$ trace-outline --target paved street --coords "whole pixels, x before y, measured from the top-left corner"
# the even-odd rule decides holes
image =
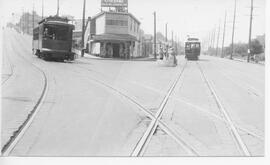
[[[186,61],[183,56],[178,56],[178,65],[174,67],[164,67],[159,62],[143,60],[133,61],[110,59],[96,59],[88,57],[80,58],[72,62],[44,61],[33,55],[31,50],[32,42],[32,36],[23,35],[6,28],[3,35],[2,80],[2,131],[1,138],[2,148],[23,123],[39,101],[41,101],[31,123],[10,152],[10,156],[131,156],[138,144],[153,121],[151,117],[163,110],[157,122],[157,128],[148,142],[142,156],[264,156],[264,100],[265,96],[264,79],[264,65],[253,64],[203,55],[202,54],[199,61]],[[172,89],[171,94],[166,97],[171,88]],[[171,87],[176,81],[175,88]]]

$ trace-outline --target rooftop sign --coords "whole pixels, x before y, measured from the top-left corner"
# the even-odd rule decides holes
[[[101,0],[101,7],[128,7],[128,0]]]

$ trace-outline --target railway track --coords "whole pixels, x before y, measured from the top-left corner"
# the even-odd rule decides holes
[[[150,140],[157,128],[159,126],[161,130],[162,130],[174,140],[178,145],[182,147],[189,156],[199,156],[199,154],[196,150],[195,148],[194,148],[187,142],[173,129],[169,127],[166,123],[161,120],[162,115],[164,111],[166,104],[170,97],[172,92],[180,78],[187,64],[186,62],[180,73],[177,77],[176,79],[171,86],[159,107],[159,108],[156,114],[155,114],[148,109],[146,108],[134,98],[133,97],[126,94],[119,89],[101,81],[91,77],[87,76],[87,77],[90,81],[94,81],[106,87],[124,97],[131,103],[137,107],[138,107],[140,111],[144,113],[150,120],[151,118],[151,122],[146,131],[135,146],[130,156],[143,156],[143,154],[148,145]],[[93,72],[93,70],[88,70],[90,69],[83,67],[79,66],[77,67],[90,71],[88,72]]]
[[[224,123],[230,127],[232,122],[227,118],[221,117],[189,102],[172,96],[169,94],[168,96],[169,91],[164,99],[161,105],[157,114],[154,114],[149,110],[144,107],[134,98],[122,92],[118,89],[99,80],[90,78],[93,80],[115,91],[133,103],[150,118],[152,122],[151,122],[144,135],[143,135],[131,154],[131,156],[143,156],[143,154],[153,134],[158,126],[173,139],[177,142],[178,145],[182,146],[187,153],[191,156],[199,156],[199,153],[189,144],[180,136],[176,133],[176,131],[172,129],[161,120],[160,121],[164,108],[164,106],[162,109],[162,105],[164,105],[168,100],[169,99],[173,99],[181,102],[194,108],[194,110],[198,111],[204,115],[211,117],[212,119],[216,119]],[[254,132],[234,124],[233,127],[246,133],[249,135],[254,137],[259,140],[263,141],[264,139],[263,137],[259,135]],[[243,146],[243,141],[239,139],[239,133],[234,131],[233,132],[234,136],[237,137],[236,140],[239,141],[240,149],[243,150],[241,146]],[[161,92],[154,89],[143,86],[139,84],[136,84],[160,94],[166,94],[163,92]],[[90,72],[93,72],[93,70],[89,70],[90,69],[80,66],[77,67],[88,70]],[[218,101],[218,107],[222,106],[223,110],[224,109],[220,101]],[[246,147],[244,149],[244,155],[249,155],[245,149]],[[124,79],[122,80],[130,83],[134,83]],[[172,84],[171,89],[173,89],[173,85]],[[99,73],[100,72],[94,71],[95,72]]]
[[[160,105],[156,114],[147,109],[134,98],[126,94],[120,90],[106,83],[96,79],[88,77],[91,81],[94,81],[114,91],[136,105],[139,109],[145,113],[147,117],[151,119],[151,121],[146,131],[136,145],[130,156],[143,156],[144,153],[149,143],[158,126],[173,139],[191,156],[199,156],[198,152],[180,136],[178,135],[176,131],[171,128],[165,123],[161,119],[168,101],[170,99],[175,99],[171,95],[183,72],[187,63],[186,63],[176,80],[174,81]],[[8,156],[9,154],[18,142],[23,135],[27,129],[31,124],[39,110],[46,96],[47,91],[48,87],[48,81],[45,72],[36,65],[32,63],[23,56],[19,55],[32,65],[38,69],[42,73],[44,81],[44,84],[41,95],[33,109],[31,111],[27,118],[14,134],[1,150],[3,156]],[[223,116],[220,120],[226,123],[229,127],[239,149],[245,156],[251,156],[250,152],[248,151],[247,147],[239,134],[238,129],[249,133],[254,135],[255,137],[259,138],[261,137],[256,135],[256,134],[249,131],[234,124],[216,93],[214,86],[211,82],[206,76],[203,70],[197,61],[198,67],[201,73],[203,78],[212,94]],[[215,119],[220,117],[212,115]]]
[[[24,57],[18,52],[16,52],[17,55],[28,63],[33,66],[39,71],[40,71],[43,77],[44,84],[43,87],[40,97],[39,96],[38,100],[32,109],[27,116],[27,117],[23,122],[17,129],[9,139],[3,146],[1,149],[1,152],[3,156],[8,156],[13,149],[29,127],[40,109],[41,106],[46,96],[48,88],[48,80],[46,74],[40,67],[35,64],[34,64]]]
[[[229,124],[227,120],[219,116],[214,113],[208,111],[208,110],[196,105],[190,101],[186,100],[185,99],[172,96],[170,96],[170,99],[172,99],[178,102],[180,102],[191,107],[192,107],[193,110],[198,112],[213,119],[215,119],[226,124]],[[141,84],[137,82],[131,81],[130,80],[119,77],[120,80],[125,82],[139,86],[147,90],[149,90],[162,95],[166,95],[166,93],[153,88],[153,87],[146,86]],[[264,137],[263,136],[256,133],[257,132],[261,132],[257,130],[255,132],[241,126],[237,125],[235,125],[237,129],[238,129],[255,138],[261,141],[264,141]],[[88,71],[92,73],[94,72],[105,77],[109,77],[109,76],[97,71],[89,69],[89,68],[77,65],[77,67],[81,68]],[[113,78],[115,77],[111,77],[109,78]]]
[[[203,78],[211,93],[221,113],[223,118],[227,121],[227,125],[228,125],[232,135],[240,152],[245,156],[251,156],[251,154],[248,149],[246,145],[242,139],[237,129],[237,128],[230,117],[228,113],[224,107],[220,99],[215,90],[213,83],[208,79],[203,70],[198,62],[196,62],[197,65]]]
[[[164,113],[165,107],[173,91],[181,76],[187,64],[187,61],[177,78],[171,86],[158,109],[157,113],[155,114],[154,118],[149,125],[146,131],[137,144],[132,153],[131,156],[143,156],[144,153],[153,135],[156,130],[161,118],[163,113]]]
[[[126,94],[119,89],[102,81],[96,79],[88,76],[87,77],[90,81],[94,81],[117,93],[125,98],[131,103],[134,105],[150,119],[151,119],[151,123],[139,141],[134,148],[133,151],[130,156],[143,156],[143,154],[150,140],[158,126],[168,135],[180,146],[182,147],[189,156],[197,156],[199,155],[197,151],[187,142],[173,129],[171,128],[164,122],[161,119],[163,113],[167,102],[173,90],[180,78],[187,64],[186,62],[180,73],[175,80],[168,91],[161,104],[157,113],[155,115],[153,112],[146,108],[133,97],[129,95]],[[81,68],[90,72],[93,72],[93,70],[88,70],[90,69],[80,66],[76,67]]]

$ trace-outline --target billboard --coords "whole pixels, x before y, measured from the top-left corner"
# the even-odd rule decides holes
[[[128,0],[101,0],[101,7],[128,7]]]

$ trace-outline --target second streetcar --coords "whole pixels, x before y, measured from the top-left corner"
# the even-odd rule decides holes
[[[201,49],[201,44],[198,38],[188,38],[188,39],[185,43],[185,58],[188,60],[198,60],[200,55]]]
[[[72,36],[74,28],[74,25],[68,23],[69,19],[57,16],[50,16],[40,21],[38,27],[34,28],[33,31],[33,47],[32,49],[35,55],[46,60],[54,59],[59,60],[74,60],[74,55],[75,55],[72,51]]]

